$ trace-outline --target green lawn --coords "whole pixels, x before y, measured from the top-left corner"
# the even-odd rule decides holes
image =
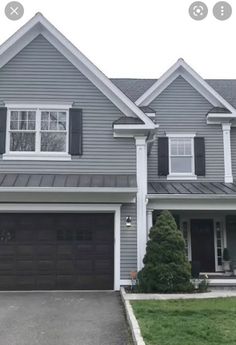
[[[139,323],[144,340],[147,345],[236,345],[236,298],[223,298],[219,299],[191,300],[155,301],[132,301],[132,306]]]

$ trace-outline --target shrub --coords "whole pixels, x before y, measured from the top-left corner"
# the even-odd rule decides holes
[[[181,232],[177,228],[176,222],[171,214],[167,211],[163,211],[150,231],[149,237],[150,239],[147,244],[146,250],[146,254],[143,261],[144,265],[143,269],[138,274],[139,290],[143,292],[158,292],[162,293],[175,292],[183,292],[192,291],[194,286],[190,283],[191,273],[191,268],[186,256],[185,247],[185,243]]]

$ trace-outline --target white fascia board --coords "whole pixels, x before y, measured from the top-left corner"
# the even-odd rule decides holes
[[[202,210],[206,211],[213,210],[217,210],[221,211],[225,210],[229,211],[232,210],[236,211],[236,206],[235,199],[229,199],[225,198],[223,203],[221,197],[217,199],[212,199],[212,196],[208,196],[208,198],[204,199],[177,198],[177,199],[164,198],[160,199],[149,199],[148,206],[153,209],[162,210],[182,210],[186,211],[193,210],[198,210],[198,211]]]
[[[153,123],[154,127],[150,128],[149,126],[145,125],[135,125],[131,124],[133,125],[126,124],[114,125],[114,127],[112,127],[116,130],[124,130],[122,129],[129,130],[149,130],[155,128],[159,128],[159,125]]]
[[[17,193],[15,192],[33,193],[37,192],[38,193],[48,192],[53,193],[116,193],[127,193],[127,194],[131,193],[135,193],[137,192],[137,188],[121,187],[0,187],[0,193],[3,192],[12,192]]]
[[[207,115],[207,124],[221,124],[225,122],[230,122],[236,120],[236,113],[232,114],[222,113],[211,113]]]
[[[167,72],[163,74],[161,78],[156,81],[135,103],[139,106],[147,106],[168,86],[179,76],[181,76],[187,81],[205,97],[209,102],[215,106],[223,106],[229,110],[233,113],[236,113],[236,109],[229,103],[217,92],[197,73],[182,59],[179,59]]]
[[[38,13],[20,29],[4,43],[0,46],[0,68],[6,64],[10,60],[20,51],[36,37],[41,34],[57,49],[78,69],[123,113],[127,116],[139,118],[152,128],[153,126],[153,122],[118,88],[87,58],[62,34],[40,13]]]
[[[167,131],[166,135],[167,137],[174,138],[192,138],[196,136],[196,133],[188,133],[190,132],[186,133],[168,133]]]
[[[10,103],[6,102],[5,105],[5,106],[11,110],[11,109],[15,109],[19,110],[24,109],[39,109],[58,110],[67,110],[72,107],[73,104],[71,103],[60,103],[60,102],[56,104],[55,103],[49,104],[51,103],[36,103],[38,104],[32,103]]]

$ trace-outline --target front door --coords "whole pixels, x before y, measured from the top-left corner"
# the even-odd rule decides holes
[[[212,219],[192,219],[191,222],[191,241],[192,257],[192,261],[196,261],[200,262],[200,272],[215,272],[215,261],[214,238],[214,224]]]

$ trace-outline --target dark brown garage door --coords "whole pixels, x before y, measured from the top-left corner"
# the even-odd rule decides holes
[[[25,290],[60,289],[113,289],[114,285],[114,218],[113,214],[88,214],[0,214],[0,290]]]

